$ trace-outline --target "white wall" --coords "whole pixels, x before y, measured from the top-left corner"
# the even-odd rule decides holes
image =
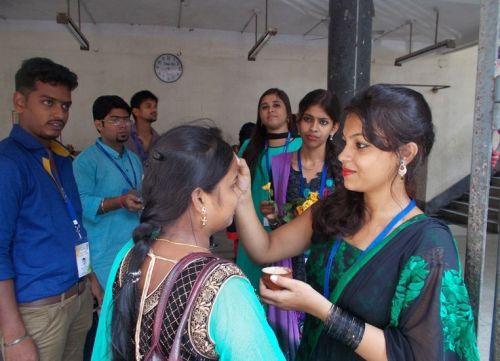
[[[327,40],[306,40],[301,36],[277,35],[262,51],[255,62],[247,62],[246,56],[254,41],[254,35],[231,32],[193,30],[148,26],[83,24],[83,31],[91,43],[91,51],[80,51],[77,43],[62,25],[51,22],[33,22],[0,20],[1,87],[0,92],[0,139],[8,135],[11,125],[11,100],[14,87],[14,74],[23,59],[35,56],[48,57],[67,66],[79,75],[79,86],[74,93],[70,121],[63,133],[63,143],[71,143],[81,150],[97,137],[92,123],[91,108],[94,98],[104,94],[118,94],[128,101],[134,92],[147,88],[159,97],[159,119],[155,127],[161,132],[176,124],[202,117],[212,118],[225,132],[230,142],[236,143],[238,130],[244,122],[255,121],[258,97],[269,87],[279,87],[288,92],[295,112],[299,100],[309,90],[326,87],[327,73]],[[427,201],[470,173],[471,138],[477,47],[443,56],[432,55],[404,64],[401,68],[393,66],[394,58],[407,52],[402,44],[378,41],[374,46],[372,60],[372,83],[382,82],[391,83],[444,84],[452,86],[435,94],[427,88],[415,88],[424,94],[432,108],[438,136],[429,165]],[[160,82],[153,73],[153,62],[158,55],[167,52],[179,54],[184,66],[184,74],[177,82],[169,84]]]
[[[11,94],[14,87],[13,76],[23,59],[34,56],[45,56],[65,65],[78,74],[80,85],[73,94],[74,105],[71,110],[70,122],[64,131],[63,140],[79,148],[84,147],[96,137],[91,118],[91,104],[97,96],[107,94],[118,94],[128,101],[134,92],[147,88],[159,97],[159,119],[155,127],[162,132],[172,125],[202,117],[214,119],[229,136],[231,141],[236,142],[240,126],[247,121],[255,121],[258,97],[269,87],[281,87],[289,94],[294,109],[303,94],[311,89],[326,86],[326,47],[316,41],[296,41],[294,37],[282,36],[272,39],[268,46],[263,49],[255,62],[246,61],[246,56],[254,41],[253,35],[230,32],[206,31],[147,26],[109,25],[87,25],[82,28],[91,45],[91,51],[80,51],[77,43],[62,25],[46,22],[26,22],[0,21],[0,52],[2,56],[1,80],[3,85],[0,91],[1,137],[7,135],[10,127]],[[177,82],[168,84],[157,79],[153,71],[153,62],[158,55],[165,52],[180,53],[185,72]]]
[[[419,84],[447,85],[451,87],[432,93],[431,88],[417,87],[411,87],[423,94],[431,108],[435,126],[436,138],[433,149],[429,158],[428,167],[426,200],[430,200],[466,176],[470,173],[471,160],[475,86],[477,59],[477,46],[444,55],[433,54],[405,63],[400,67],[394,67],[394,58],[408,53],[404,48],[396,51],[394,44],[390,44],[386,48],[376,47],[372,53],[372,82]]]

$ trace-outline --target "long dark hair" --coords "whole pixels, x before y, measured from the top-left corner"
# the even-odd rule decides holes
[[[430,153],[435,137],[430,108],[422,95],[416,91],[406,88],[379,84],[371,86],[354,97],[345,109],[345,114],[354,113],[361,119],[364,138],[380,150],[397,153],[402,146],[413,141],[418,147],[418,152],[414,159],[407,166],[407,173],[405,177],[405,185],[407,192],[411,197],[414,187],[414,178],[417,167],[421,165]],[[313,210],[313,228],[315,232],[327,236],[347,236],[355,234],[363,225],[365,213],[363,193],[347,190],[341,183],[332,195],[319,203]]]
[[[316,89],[306,94],[299,103],[299,107],[297,117],[297,124],[301,121],[304,114],[308,108],[315,105],[321,107],[332,120],[334,124],[340,124],[340,104],[337,96],[328,90],[322,89]],[[337,153],[338,145],[338,138],[337,133],[332,140],[329,139],[326,144],[325,155],[325,160],[328,167],[329,175],[335,180],[335,184],[338,184],[342,182],[341,171],[341,164],[338,158],[338,151]]]
[[[273,94],[282,100],[286,108],[287,116],[288,128],[293,137],[297,135],[297,130],[288,95],[283,90],[276,88],[270,88],[263,93],[259,99],[257,113],[257,119],[255,128],[251,137],[249,143],[242,156],[246,161],[253,177],[262,151],[264,150],[267,131],[260,117],[260,108],[262,100],[265,96]]]
[[[227,174],[234,156],[231,147],[222,138],[219,129],[190,125],[184,125],[172,129],[160,136],[151,151],[145,166],[142,194],[144,206],[141,216],[141,224],[132,232],[135,245],[131,252],[128,272],[132,273],[138,271],[143,263],[155,237],[163,229],[174,223],[188,209],[194,189],[200,188],[207,192],[212,192],[221,179]],[[111,332],[113,360],[136,360],[132,342],[137,314],[138,290],[134,282],[125,282],[115,297]]]

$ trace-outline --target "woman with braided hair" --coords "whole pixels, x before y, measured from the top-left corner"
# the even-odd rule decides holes
[[[133,241],[118,256],[107,287],[92,360],[166,360],[169,356],[182,360],[284,360],[276,339],[266,320],[264,312],[251,285],[238,267],[229,261],[221,261],[209,253],[209,237],[216,232],[224,229],[232,222],[234,211],[241,195],[238,179],[238,159],[216,129],[199,126],[187,125],[174,128],[161,136],[155,144],[146,163],[142,192],[144,207],[141,216],[141,224],[134,230]]]

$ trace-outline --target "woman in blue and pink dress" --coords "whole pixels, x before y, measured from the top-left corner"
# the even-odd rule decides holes
[[[340,181],[341,167],[337,157],[335,134],[339,127],[339,103],[337,97],[328,90],[318,89],[307,93],[299,104],[299,110],[296,121],[297,127],[302,139],[302,147],[296,151],[279,154],[272,158],[272,185],[274,197],[274,202],[262,201],[261,206],[261,212],[266,216],[272,229],[279,227],[287,213],[284,207],[285,203],[291,204],[295,200],[308,198],[311,192],[316,192],[321,200],[333,191],[335,183]],[[305,314],[301,312],[282,310],[271,305],[267,309],[268,320],[275,331],[281,347],[288,360],[294,360],[301,337],[301,330]],[[305,252],[297,256],[278,261],[272,266],[283,266],[293,269],[293,279],[306,281],[305,264],[309,253]]]

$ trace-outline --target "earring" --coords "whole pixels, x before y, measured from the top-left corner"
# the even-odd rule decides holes
[[[201,226],[204,227],[206,226],[208,222],[207,217],[207,210],[205,206],[202,206],[201,213]]]
[[[334,133],[331,133],[329,136],[329,140],[332,141],[333,141]]]
[[[405,163],[403,159],[400,159],[399,164],[398,173],[401,179],[403,179],[407,172],[407,168]]]

